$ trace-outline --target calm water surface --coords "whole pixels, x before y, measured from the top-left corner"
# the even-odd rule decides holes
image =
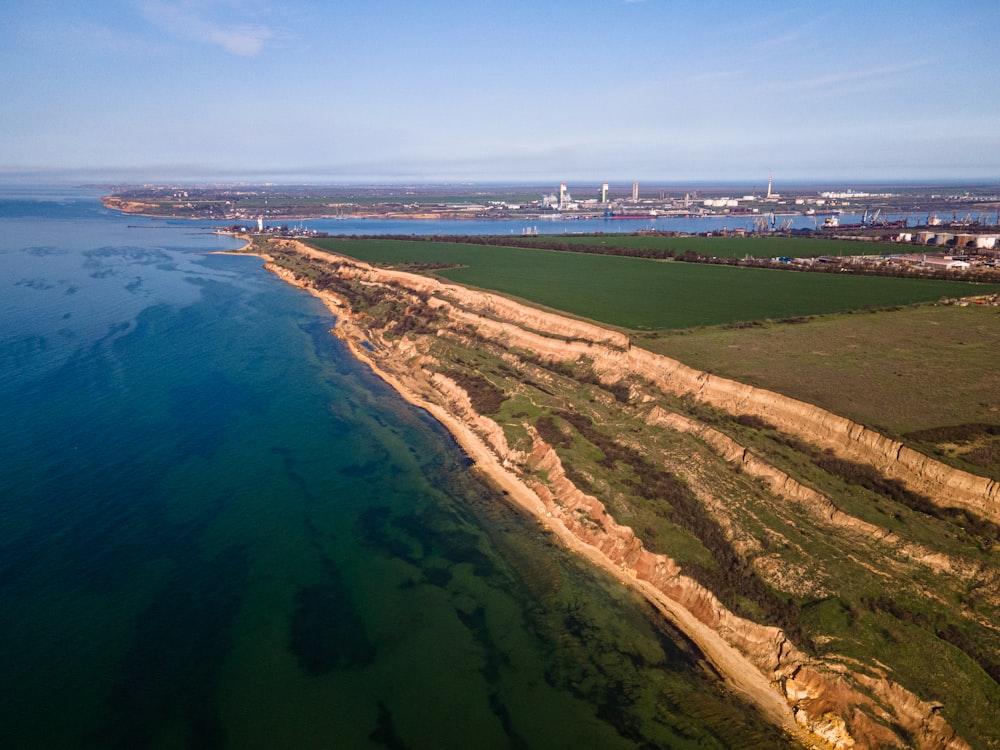
[[[119,217],[83,190],[6,189],[0,195],[0,672],[0,746],[14,748],[492,748],[777,747],[784,743],[773,728],[719,686],[692,650],[629,591],[570,556],[469,470],[467,458],[436,422],[403,401],[349,356],[329,331],[335,321],[317,301],[268,275],[254,258],[212,255],[236,243],[208,233],[205,225]]]
[[[746,216],[668,217],[645,219],[582,219],[562,218],[555,215],[529,220],[454,220],[365,218],[290,220],[265,220],[265,226],[283,226],[326,232],[333,235],[449,235],[594,234],[616,234],[646,231],[699,233],[741,229],[751,232],[756,231],[754,220],[769,219],[769,215]],[[774,217],[776,225],[788,220],[792,229],[815,229],[821,226],[824,217],[795,215]],[[860,222],[863,214],[841,214],[841,223]],[[886,214],[886,220],[893,220],[912,217]]]

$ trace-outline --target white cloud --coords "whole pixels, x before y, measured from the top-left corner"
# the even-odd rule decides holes
[[[274,34],[269,28],[256,25],[244,25],[233,29],[223,29],[206,27],[203,32],[203,39],[221,46],[230,53],[242,56],[254,56],[261,50],[264,44],[274,38]]]
[[[233,10],[232,19],[215,19],[207,17],[213,10],[214,3],[168,2],[161,0],[146,0],[141,7],[147,18],[173,35],[218,46],[231,54],[244,57],[252,57],[258,54],[266,44],[278,38],[279,34],[271,27],[263,24],[240,21],[241,4],[225,3]]]

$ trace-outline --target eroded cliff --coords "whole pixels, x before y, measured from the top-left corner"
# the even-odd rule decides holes
[[[734,613],[704,581],[721,580],[706,572],[700,581],[684,572],[700,569],[696,554],[685,564],[665,550],[650,552],[644,536],[622,520],[636,517],[641,481],[621,486],[581,460],[568,473],[558,446],[600,429],[586,425],[609,420],[614,409],[628,413],[628,430],[606,429],[603,462],[614,465],[611,445],[630,452],[615,465],[617,471],[636,471],[649,462],[683,472],[683,481],[731,549],[744,576],[758,577],[768,588],[823,602],[836,597],[837,566],[812,563],[808,575],[791,572],[783,551],[805,546],[795,532],[805,523],[852,546],[860,569],[877,580],[921,572],[920,592],[948,603],[942,591],[979,590],[979,612],[970,606],[969,619],[995,632],[994,600],[980,590],[998,587],[997,569],[952,549],[940,549],[858,516],[724,432],[676,410],[678,399],[690,399],[732,415],[757,417],[775,430],[873,468],[921,493],[942,507],[957,507],[998,521],[998,484],[945,466],[869,429],[800,401],[696,371],[678,362],[631,346],[626,335],[419,275],[378,268],[292,243],[274,242],[271,269],[290,282],[312,288],[342,317],[337,330],[381,374],[464,436],[485,447],[502,481],[514,479],[532,492],[525,506],[583,546],[589,556],[637,586],[694,639],[723,675],[768,710],[778,723],[799,725],[815,741],[838,747],[970,748],[946,718],[947,704],[920,695],[897,678],[893,666],[821,646],[844,636],[827,637],[820,626],[798,627],[793,636],[754,606],[744,607],[754,618]],[[563,432],[543,438],[528,407],[495,417],[478,412],[469,391],[484,376],[474,368],[464,385],[446,374],[449,350],[490,350],[501,364],[490,385],[514,400],[562,418]],[[321,273],[307,274],[280,255],[286,253],[319,265]],[[595,386],[584,409],[579,392],[566,392],[581,382]],[[718,468],[741,474],[738,488]],[[747,596],[737,593],[727,595],[738,606]]]

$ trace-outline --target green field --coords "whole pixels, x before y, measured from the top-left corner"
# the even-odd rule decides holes
[[[965,282],[796,272],[659,261],[624,257],[422,241],[324,239],[311,241],[318,247],[376,264],[444,264],[457,267],[438,270],[439,275],[466,285],[495,291],[605,324],[633,330],[678,329],[748,321],[787,318],[871,308],[882,308],[997,291],[997,285],[978,285]]]
[[[1000,348],[1000,308],[925,305],[886,312],[823,316],[798,325],[771,324],[737,330],[717,327],[684,332],[637,335],[635,344],[674,357],[692,366],[805,400],[900,438],[915,430],[970,423],[1000,423],[1000,369],[997,365]],[[961,469],[984,473],[983,467],[957,462]]]
[[[626,248],[640,250],[668,250],[677,255],[690,251],[710,257],[725,258],[757,258],[877,255],[900,253],[900,247],[892,244],[803,237],[722,237],[682,236],[593,234],[589,235],[537,235],[524,237],[525,244],[536,243],[558,243],[600,248]]]

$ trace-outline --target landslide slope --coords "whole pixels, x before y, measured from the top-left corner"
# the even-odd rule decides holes
[[[814,741],[840,747],[1000,748],[994,713],[1000,699],[1000,575],[996,561],[998,484],[943,465],[860,425],[799,401],[713,376],[634,346],[628,336],[424,276],[370,266],[293,243],[272,241],[265,251],[272,269],[291,282],[313,289],[341,311],[337,330],[372,366],[475,434],[500,465],[533,491],[538,514],[632,581],[693,636],[723,673],[749,669]]]

